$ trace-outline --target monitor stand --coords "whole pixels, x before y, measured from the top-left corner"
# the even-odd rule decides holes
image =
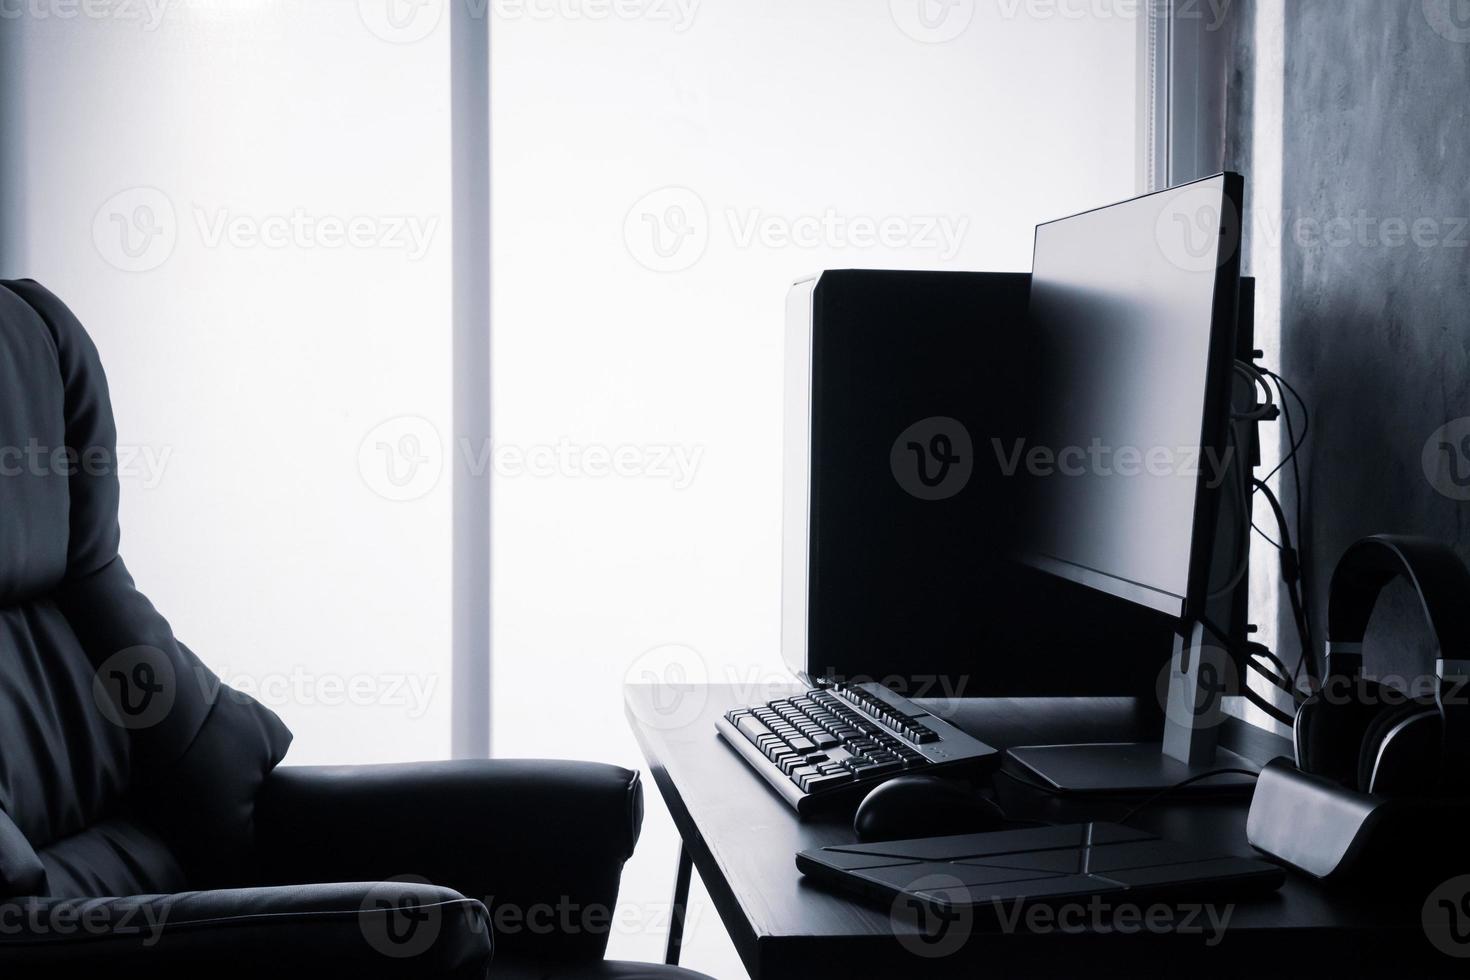
[[[1220,727],[1226,719],[1223,698],[1229,667],[1224,650],[1207,642],[1203,623],[1185,623],[1185,634],[1176,635],[1168,679],[1163,743],[1109,743],[1019,747],[1008,750],[1005,765],[1024,776],[1062,793],[1089,794],[1132,794],[1156,792],[1218,769],[1239,769],[1258,774],[1260,766],[1217,744]],[[1234,774],[1211,777],[1181,788],[1178,792],[1219,794],[1249,791],[1256,781],[1250,776]]]

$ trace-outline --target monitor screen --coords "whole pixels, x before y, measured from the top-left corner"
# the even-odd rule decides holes
[[[1043,570],[1180,618],[1203,606],[1213,545],[1215,510],[1233,448],[1227,432],[1238,275],[1240,176],[1227,174],[1037,226],[1030,302],[1031,420],[1001,462],[1025,478],[1027,509],[1021,520],[1019,550],[1024,560]]]

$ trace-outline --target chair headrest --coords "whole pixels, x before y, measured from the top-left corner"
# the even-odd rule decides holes
[[[110,562],[118,552],[118,483],[116,467],[116,433],[105,376],[93,343],[72,312],[44,287],[31,280],[0,281],[0,605],[8,605],[45,594],[67,579],[88,575]]]

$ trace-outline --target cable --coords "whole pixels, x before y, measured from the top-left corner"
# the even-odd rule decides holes
[[[1299,705],[1301,698],[1292,681],[1287,678],[1285,665],[1262,644],[1252,642],[1247,644],[1246,666],[1273,683],[1273,686],[1291,696],[1295,704]],[[1247,680],[1242,693],[1246,700],[1273,719],[1287,726],[1294,725],[1296,717],[1268,701],[1251,688]],[[1207,617],[1201,617],[1200,621],[1208,631],[1214,634],[1233,657],[1237,655],[1233,648],[1233,641],[1224,630]],[[1253,662],[1255,657],[1261,657],[1272,662],[1283,672],[1281,677]]]
[[[1310,431],[1310,415],[1304,402],[1293,387],[1269,368],[1259,367],[1260,372],[1274,381],[1281,392],[1281,405],[1288,432],[1288,440],[1291,445],[1291,449],[1271,472],[1262,478],[1263,482],[1269,481],[1288,464],[1293,463],[1304,444]],[[1295,433],[1290,416],[1290,411],[1283,385],[1290,390],[1302,409],[1304,420],[1303,430],[1299,438]]]
[[[1268,648],[1263,644],[1251,640],[1246,644],[1248,655],[1266,660],[1271,663],[1278,673],[1276,685],[1289,693],[1298,694],[1290,684],[1290,671],[1280,659]]]
[[[1278,551],[1283,547],[1280,543],[1273,539],[1257,525],[1252,521],[1252,527],[1261,538]]]
[[[1263,489],[1270,493],[1266,483],[1286,465],[1291,464],[1295,491],[1294,512],[1298,534],[1304,527],[1302,507],[1304,495],[1300,465],[1300,452],[1311,430],[1311,416],[1309,406],[1294,386],[1269,368],[1259,367],[1260,372],[1275,383],[1279,392],[1291,450],[1269,474],[1257,483],[1257,492]],[[1316,676],[1315,655],[1309,598],[1311,591],[1298,555],[1293,548],[1292,560],[1297,570],[1296,588],[1287,590],[1293,606],[1293,615],[1297,624],[1302,649],[1292,680],[1298,681],[1304,667],[1310,679]],[[1288,391],[1301,409],[1304,424],[1300,437],[1296,436],[1289,402],[1287,398]],[[1291,544],[1283,513],[1278,501],[1274,506],[1282,529],[1283,544]]]
[[[1278,413],[1270,383],[1254,364],[1241,360],[1236,360],[1234,367],[1236,373],[1245,378],[1252,384],[1253,392],[1258,385],[1265,398],[1263,402],[1259,401],[1249,410],[1237,413],[1232,406],[1232,418],[1243,421],[1275,420]]]
[[[1225,775],[1241,775],[1259,779],[1259,772],[1238,768],[1222,768],[1191,777],[1174,784],[1152,795],[1134,807],[1116,822],[1124,826],[1139,813],[1174,791],[1203,780]]]
[[[1283,508],[1276,496],[1264,482],[1256,480],[1256,491],[1264,495],[1276,519],[1281,533],[1280,560],[1283,585],[1287,592],[1303,653],[1303,657],[1298,659],[1297,668],[1290,673],[1294,683],[1299,679],[1303,659],[1311,643],[1309,627],[1305,612],[1301,565],[1298,554],[1293,544],[1290,531]]]

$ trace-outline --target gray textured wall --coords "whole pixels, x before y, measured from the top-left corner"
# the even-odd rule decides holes
[[[1305,558],[1313,572],[1318,641],[1325,634],[1325,598],[1330,572],[1344,548],[1364,534],[1392,531],[1426,534],[1455,543],[1462,555],[1470,556],[1469,504],[1440,491],[1459,492],[1449,479],[1451,462],[1470,472],[1470,456],[1453,460],[1433,443],[1429,456],[1438,467],[1428,474],[1423,461],[1426,444],[1445,423],[1470,414],[1470,8],[1455,0],[1286,0],[1282,247],[1282,373],[1297,384],[1313,411],[1313,433],[1305,452]],[[1422,671],[1424,639],[1404,589],[1384,598],[1370,641],[1401,634],[1403,642],[1377,645],[1379,670]],[[1240,115],[1236,136],[1248,140],[1249,114]],[[1453,441],[1470,435],[1470,421]]]

